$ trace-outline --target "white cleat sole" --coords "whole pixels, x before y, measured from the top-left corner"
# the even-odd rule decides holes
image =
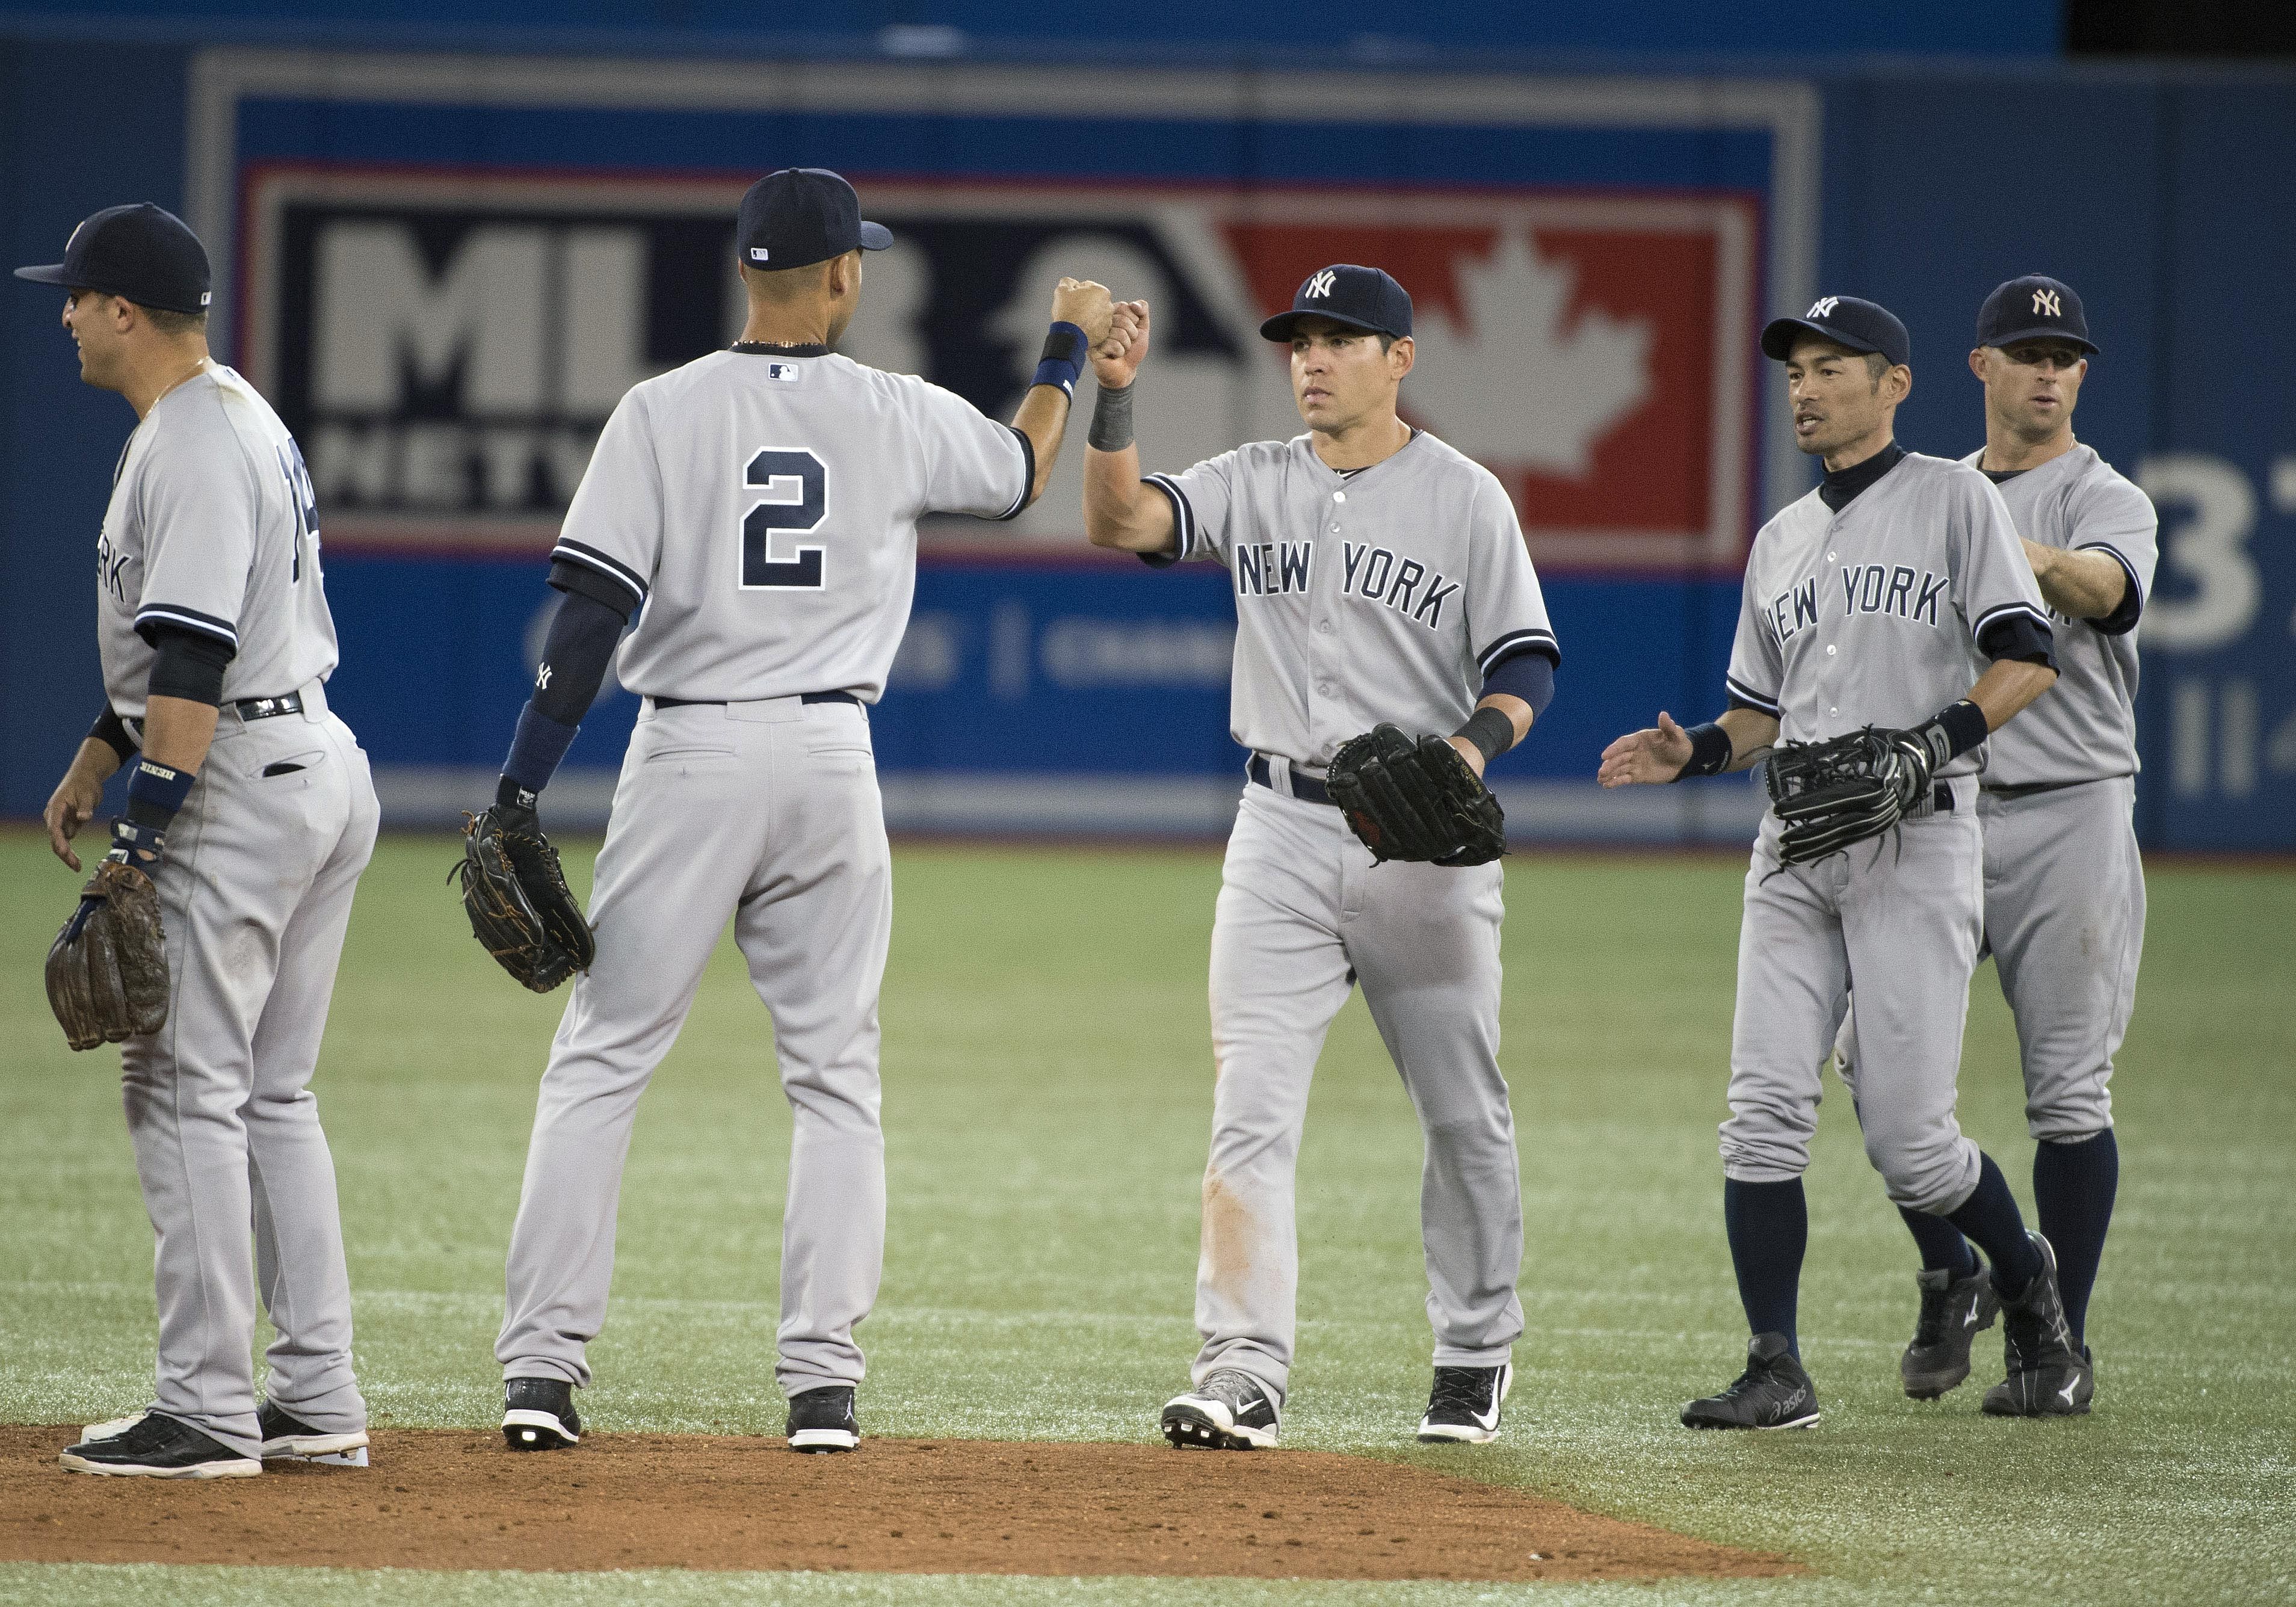
[[[548,1412],[532,1409],[510,1409],[505,1412],[501,1427],[506,1438],[514,1438],[521,1446],[533,1448],[572,1447],[579,1443],[579,1434],[569,1433],[561,1420]]]
[[[263,1442],[259,1452],[264,1460],[289,1460],[312,1462],[332,1465],[367,1466],[365,1450],[371,1442],[365,1430],[343,1434],[317,1434],[286,1437]]]
[[[1165,1438],[1177,1447],[1242,1450],[1275,1448],[1278,1439],[1278,1431],[1236,1425],[1223,1403],[1202,1397],[1185,1396],[1168,1403],[1161,1414],[1160,1426]]]
[[[793,1451],[820,1453],[854,1451],[857,1447],[859,1437],[857,1432],[835,1429],[811,1429],[800,1431],[789,1436],[789,1446]]]
[[[60,1454],[60,1464],[68,1470],[100,1476],[143,1477],[175,1480],[202,1480],[258,1476],[263,1470],[259,1459],[235,1458],[174,1468],[136,1464],[100,1464],[65,1453]]]
[[[1423,1422],[1417,1432],[1418,1442],[1425,1444],[1487,1444],[1495,1441],[1498,1436],[1497,1429],[1484,1430],[1464,1425],[1439,1425]]]

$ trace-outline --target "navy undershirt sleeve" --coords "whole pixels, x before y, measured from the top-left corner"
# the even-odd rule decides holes
[[[1542,716],[1554,698],[1555,666],[1544,652],[1533,649],[1512,654],[1494,667],[1486,680],[1480,696],[1487,698],[1497,693],[1516,697],[1530,706],[1535,717]]]
[[[582,590],[568,589],[552,622],[542,657],[548,677],[539,682],[530,701],[538,713],[566,726],[578,726],[595,698],[626,622],[627,614],[591,594],[586,586]]]
[[[2048,627],[2029,614],[2005,614],[1988,626],[1977,643],[1980,651],[1990,660],[2016,660],[2043,663],[2053,668],[2057,668],[2053,636]]]

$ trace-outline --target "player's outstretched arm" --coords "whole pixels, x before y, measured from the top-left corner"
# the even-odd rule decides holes
[[[2005,659],[1996,660],[1972,687],[1966,699],[1984,712],[1988,732],[1997,730],[2054,684],[2059,673],[2053,665],[2029,660]]]
[[[1661,710],[1658,726],[1622,735],[1603,750],[1597,779],[1605,788],[1676,782],[1687,774],[1720,774],[1745,769],[1764,756],[1775,742],[1780,725],[1775,718],[1746,708],[1728,709],[1710,726],[1687,731]],[[1698,735],[1710,731],[1727,742],[1726,747],[1717,747],[1717,737]],[[1693,769],[1693,761],[1702,757],[1710,767]],[[1702,757],[1701,747],[1712,750]]]
[[[1032,449],[1034,471],[1028,501],[1033,504],[1049,482],[1065,432],[1074,386],[1093,350],[1108,337],[1111,313],[1110,291],[1096,283],[1063,277],[1054,291],[1052,311],[1053,327],[1035,378],[1013,421],[1013,427],[1027,438]]]
[[[84,868],[70,840],[91,820],[101,803],[104,784],[123,762],[120,755],[107,742],[92,734],[84,741],[44,809],[43,818],[54,855],[75,873]]]
[[[1117,304],[1108,337],[1094,352],[1093,364],[1100,389],[1087,442],[1084,482],[1084,511],[1088,538],[1097,546],[1122,551],[1163,553],[1173,547],[1175,513],[1168,499],[1144,484],[1132,419],[1133,385],[1150,345],[1150,310],[1144,299]]]
[[[2128,577],[2121,563],[2104,551],[2068,550],[2027,540],[2021,543],[2045,602],[2059,612],[2071,619],[2103,619],[2118,611],[2126,595]]]

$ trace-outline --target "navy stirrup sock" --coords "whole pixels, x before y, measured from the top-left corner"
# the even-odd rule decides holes
[[[2037,1145],[2033,1170],[2034,1193],[2040,1226],[2058,1256],[2060,1286],[2069,1325],[2077,1344],[2084,1341],[2086,1308],[2091,1295],[2114,1204],[2120,1167],[2115,1133],[2109,1127],[2089,1138],[2068,1142],[2042,1141]]]
[[[1980,1154],[1980,1177],[1975,1190],[1963,1205],[1945,1218],[1983,1250],[1993,1266],[1996,1286],[2005,1300],[2023,1295],[2032,1278],[2043,1269],[2040,1255],[2028,1238],[2021,1213],[2003,1174],[1989,1155]]]
[[[1956,1280],[1965,1278],[1980,1269],[1981,1264],[1961,1231],[1945,1218],[1900,1206],[1898,1211],[1922,1254],[1923,1269],[1948,1271]]]
[[[1796,1178],[1782,1182],[1751,1184],[1726,1178],[1724,1204],[1726,1226],[1742,1301],[1751,1333],[1783,1332],[1796,1357],[1800,1356],[1796,1329],[1799,1275],[1808,1236],[1807,1206],[1801,1180]]]

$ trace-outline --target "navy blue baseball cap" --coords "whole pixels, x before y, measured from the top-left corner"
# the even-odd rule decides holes
[[[2095,354],[2100,349],[2089,338],[2083,306],[2078,294],[2062,282],[2045,275],[2029,275],[2002,283],[1987,298],[1977,320],[1977,340],[1979,346],[2000,348],[2022,340],[2049,338],[2065,340]]]
[[[822,262],[857,248],[877,251],[892,244],[891,233],[879,224],[860,219],[857,196],[849,183],[835,172],[823,168],[787,168],[772,173],[751,185],[740,203],[736,235],[736,252],[742,264],[766,272]]]
[[[1412,335],[1412,303],[1409,295],[1395,279],[1379,268],[1338,263],[1310,275],[1297,290],[1291,310],[1267,319],[1259,330],[1265,340],[1290,342],[1298,321],[1304,316],[1321,316],[1347,326],[1398,339]]]
[[[201,241],[179,217],[152,203],[135,203],[105,209],[82,221],[68,239],[62,263],[18,267],[14,275],[26,280],[118,296],[140,306],[187,314],[206,312],[211,300],[209,264]]]
[[[1781,361],[1790,358],[1795,341],[1806,335],[1826,340],[1854,352],[1879,352],[1893,365],[1910,365],[1910,338],[1902,322],[1879,304],[1849,296],[1825,296],[1816,301],[1802,317],[1773,319],[1763,330],[1759,347],[1766,357]]]

